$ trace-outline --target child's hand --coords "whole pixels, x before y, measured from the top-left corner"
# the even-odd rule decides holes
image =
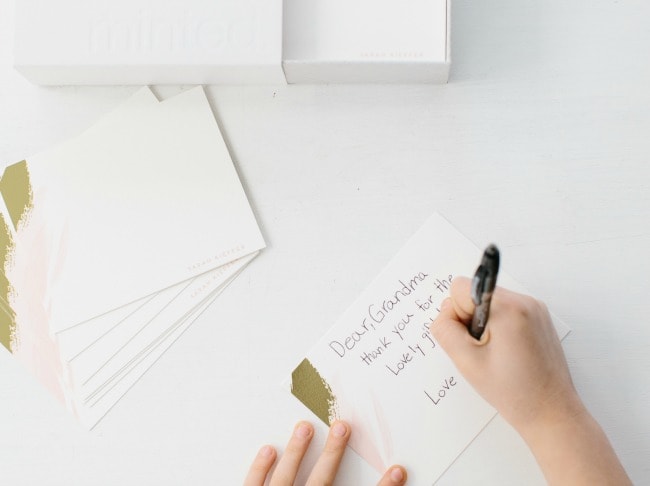
[[[532,298],[499,288],[493,294],[488,323],[480,341],[473,338],[467,330],[475,307],[470,297],[470,281],[465,278],[455,278],[452,284],[451,297],[442,304],[440,314],[431,327],[432,333],[471,385],[511,424],[515,427],[529,445],[549,484],[578,486],[605,485],[631,485],[630,480],[601,428],[585,408],[573,385],[562,348],[548,312],[543,304]]]
[[[484,398],[509,422],[522,433],[527,426],[560,418],[564,418],[564,414],[578,414],[583,412],[584,408],[573,385],[561,345],[546,307],[540,302],[530,297],[500,288],[496,289],[492,299],[488,324],[479,342],[466,331],[475,307],[470,295],[470,279],[460,277],[453,280],[450,298],[443,302],[440,314],[431,327],[432,333],[463,375]]]
[[[351,433],[350,426],[344,422],[338,421],[331,425],[329,434],[323,450],[311,472],[307,481],[306,485],[318,485],[333,484],[334,480]],[[284,453],[270,477],[269,486],[289,486],[293,485],[303,458],[314,434],[313,426],[307,422],[299,422],[295,427]],[[243,486],[262,486],[268,478],[272,467],[278,454],[273,447],[268,445],[261,448],[257,456],[254,460]],[[377,486],[396,486],[406,484],[406,471],[400,466],[393,466],[387,471],[379,482]]]

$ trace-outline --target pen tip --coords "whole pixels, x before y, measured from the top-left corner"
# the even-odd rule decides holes
[[[494,269],[498,269],[500,262],[500,254],[498,249],[496,245],[490,244],[486,249],[484,253],[484,258],[483,260],[484,264],[489,265]]]

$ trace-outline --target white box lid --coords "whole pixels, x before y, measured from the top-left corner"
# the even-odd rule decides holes
[[[288,82],[446,82],[450,62],[449,55],[449,0],[411,0],[407,2],[392,0],[285,0],[284,11],[284,67]]]
[[[15,67],[31,80],[40,84],[115,84],[116,77],[124,84],[172,83],[177,84],[216,84],[285,83],[282,67],[282,0],[194,0],[172,1],[138,0],[56,0],[22,0],[16,3]]]

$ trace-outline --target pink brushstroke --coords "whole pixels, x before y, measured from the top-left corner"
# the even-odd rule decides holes
[[[386,419],[381,402],[371,390],[366,390],[370,395],[372,409],[360,408],[354,399],[359,394],[358,383],[351,382],[349,377],[342,376],[340,372],[336,372],[328,381],[336,397],[340,413],[340,418],[349,422],[353,430],[349,444],[351,448],[361,456],[382,475],[389,465],[388,463],[392,457],[393,443],[390,431],[390,427]]]
[[[60,355],[58,344],[55,337],[50,335],[49,328],[50,308],[48,290],[65,256],[65,231],[60,215],[49,214],[46,193],[34,191],[33,198],[33,206],[26,218],[18,225],[16,244],[6,269],[6,274],[11,284],[12,290],[9,297],[9,303],[16,315],[16,330],[12,345],[13,355],[28,368],[47,389],[62,403],[66,404],[66,370]]]

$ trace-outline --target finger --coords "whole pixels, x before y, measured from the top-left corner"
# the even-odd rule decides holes
[[[292,435],[280,460],[279,461],[270,481],[270,486],[276,486],[293,485],[302,460],[307,450],[313,436],[313,426],[307,422],[299,422],[295,427]]]
[[[471,279],[464,277],[455,277],[452,282],[450,293],[451,301],[458,317],[458,320],[468,325],[472,318],[475,309],[475,305],[471,297]]]
[[[461,322],[453,304],[453,299],[449,298],[444,300],[440,307],[440,312],[435,321],[431,324],[430,329],[435,339],[458,366],[457,359],[467,353],[468,349],[472,349],[478,342],[469,333],[466,325]],[[486,330],[485,339],[487,339]]]
[[[261,448],[254,460],[249,470],[244,482],[244,486],[263,486],[267,476],[276,459],[276,452],[274,448],[268,445]]]
[[[338,421],[332,424],[325,446],[310,475],[306,484],[313,485],[332,484],[338,470],[343,455],[350,436],[351,428],[344,422]]]
[[[405,484],[407,477],[406,471],[403,467],[399,466],[391,466],[386,472],[377,485],[378,486],[392,486],[401,485]]]

